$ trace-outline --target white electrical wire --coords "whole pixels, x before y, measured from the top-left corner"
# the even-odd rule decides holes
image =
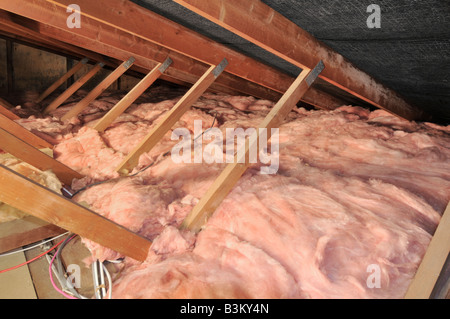
[[[94,286],[94,292],[96,299],[101,299],[98,287],[98,278],[97,265],[97,261],[94,261],[92,265],[93,282]]]
[[[105,274],[103,270],[103,263],[100,261],[98,261],[99,267],[98,272],[99,270],[100,279],[101,295],[102,299],[106,294],[105,280],[104,276]]]
[[[108,299],[112,299],[112,280],[109,272],[104,264],[102,264],[103,268],[104,271],[108,279]]]
[[[0,257],[2,257],[26,251],[40,246],[45,244],[58,238],[68,234],[70,232],[67,232],[60,235],[54,237],[45,241],[29,247],[21,249],[6,253],[2,254],[0,254]]]

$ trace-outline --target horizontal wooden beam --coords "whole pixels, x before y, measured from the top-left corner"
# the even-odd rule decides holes
[[[0,128],[0,149],[5,151],[25,162],[43,171],[52,170],[61,182],[70,186],[72,183],[73,179],[82,179],[84,176],[68,167],[42,152],[38,149],[27,143],[19,138]]]
[[[68,71],[56,81],[49,87],[37,98],[35,102],[39,103],[43,100],[65,82],[73,75],[78,71],[88,62],[87,58],[81,60],[77,63]]]
[[[9,169],[0,164],[0,201],[18,209],[26,213],[34,216],[91,240],[103,246],[140,261],[145,261],[152,242],[144,238],[92,211],[72,201]]]
[[[225,58],[218,66],[211,66],[208,70],[173,107],[164,117],[150,132],[125,158],[122,162],[116,169],[117,172],[122,175],[127,175],[138,163],[140,155],[151,150],[162,138],[190,107],[208,88],[224,70],[228,63]]]
[[[56,109],[78,90],[80,88],[91,79],[103,68],[104,64],[102,62],[98,63],[87,72],[79,78],[68,88],[63,92],[45,108],[44,113],[45,115]]]
[[[160,77],[173,61],[168,57],[165,62],[159,64],[151,71],[126,95],[106,114],[97,122],[93,128],[98,131],[102,132],[119,116],[141,95],[142,95],[149,86]]]
[[[419,267],[412,282],[411,283],[404,298],[407,299],[429,299],[435,285],[447,258],[450,252],[450,203],[449,203],[441,218],[441,219]]]
[[[321,76],[322,79],[360,99],[400,117],[410,120],[430,120],[430,116],[423,111],[411,105],[395,92],[356,67],[349,61],[339,54],[319,41],[310,34],[259,0],[250,0],[246,1],[236,0],[173,0],[176,2],[232,32],[295,65],[302,69],[313,67],[317,59],[322,59],[327,67]]]
[[[53,149],[53,145],[50,143],[44,140],[40,137],[34,134],[19,124],[10,119],[2,114],[0,114],[0,128],[6,131],[22,140],[36,148],[48,148]]]
[[[292,110],[314,81],[323,68],[323,64],[319,63],[319,65],[312,71],[308,69],[303,70],[291,86],[277,103],[271,110],[260,125],[259,128],[265,130],[258,130],[255,136],[250,136],[247,140],[244,147],[245,151],[236,153],[233,163],[228,164],[190,213],[184,220],[180,227],[182,229],[187,229],[196,233],[200,231],[209,218],[232,189],[250,165],[248,158],[251,149],[258,149],[259,141],[259,134],[265,134],[268,141],[271,136],[271,129],[279,127],[285,119],[288,113]]]

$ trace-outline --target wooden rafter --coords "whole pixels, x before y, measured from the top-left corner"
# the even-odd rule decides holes
[[[160,77],[173,61],[168,57],[165,62],[159,64],[151,71],[126,95],[104,116],[97,122],[93,128],[100,132],[102,132],[119,116],[153,83]]]
[[[323,64],[319,63],[313,71],[307,69],[303,70],[283,96],[272,109],[260,125],[258,129],[264,129],[264,131],[260,130],[254,134],[258,136],[250,136],[245,143],[245,152],[237,152],[233,163],[228,164],[206,193],[200,200],[190,213],[184,220],[180,229],[188,229],[194,232],[199,232],[209,218],[232,189],[243,174],[250,165],[248,160],[250,149],[258,149],[259,138],[259,134],[267,134],[267,141],[271,136],[271,129],[279,127],[285,119],[287,115],[295,106],[312,84],[317,76],[323,70]]]
[[[44,114],[47,114],[57,108],[72,95],[87,82],[96,74],[103,68],[104,64],[103,62],[98,63],[82,76],[78,79],[68,88],[63,92],[54,100],[48,105],[44,111]]]
[[[65,82],[73,75],[78,71],[88,62],[87,58],[81,60],[77,63],[68,71],[50,86],[37,98],[35,102],[39,103],[43,100]]]
[[[73,179],[79,179],[84,176],[42,152],[40,150],[25,142],[19,138],[0,128],[0,149],[11,154],[25,162],[43,171],[51,169],[61,182],[70,186],[72,183]]]
[[[5,107],[6,105],[7,104],[0,100],[0,114],[1,114],[12,120],[20,119],[20,117],[14,113],[13,113],[6,107]]]
[[[72,201],[9,169],[0,164],[0,201],[5,203],[15,208],[91,240],[103,246],[140,261],[144,261],[147,255],[152,242],[88,209]]]
[[[405,299],[429,299],[435,285],[447,258],[450,252],[450,202],[442,216],[438,226],[429,245],[415,276],[409,287],[405,296]]]
[[[76,116],[102,93],[115,81],[128,70],[135,60],[134,57],[130,57],[129,59],[125,61],[120,65],[112,72],[100,83],[91,91],[78,103],[63,116],[61,118],[62,122]]]
[[[1,8],[43,23],[39,28],[40,33],[73,43],[84,48],[119,59],[124,60],[124,51],[136,57],[136,65],[144,68],[148,71],[154,67],[154,63],[149,67],[148,59],[158,62],[162,62],[161,55],[170,56],[174,63],[167,75],[192,84],[196,81],[188,81],[189,75],[193,75],[197,78],[205,72],[205,67],[216,64],[219,56],[232,59],[234,72],[226,73],[215,83],[211,86],[212,90],[225,92],[232,90],[257,97],[276,101],[288,87],[293,79],[280,72],[230,49],[160,16],[129,1],[113,1],[108,3],[108,11],[96,1],[82,1],[79,5],[84,8],[81,13],[83,17],[83,28],[69,31],[66,26],[66,5],[71,3],[40,0],[29,2],[21,0],[14,2],[1,4]],[[306,95],[304,102],[329,109],[342,105],[342,101],[323,92],[319,92],[308,99]],[[200,56],[194,55],[187,51],[194,47],[198,54],[207,54],[208,59],[204,59]],[[120,25],[124,20],[131,21],[130,27],[136,26],[131,30]],[[168,41],[179,44],[178,50],[170,45],[165,46]],[[152,29],[154,39],[146,35]],[[148,24],[160,26],[156,28],[148,28]],[[90,9],[99,11],[93,11],[98,17],[91,13]],[[168,37],[162,36],[168,30]],[[132,18],[123,19],[125,12],[127,17]],[[96,40],[89,44],[89,39]],[[114,45],[114,49],[106,48]],[[127,42],[132,41],[132,46]]]
[[[27,143],[36,148],[48,148],[52,149],[54,145],[44,140],[40,137],[34,134],[19,124],[10,119],[2,114],[0,114],[0,128],[6,131]]]
[[[4,99],[0,98],[0,105],[4,107],[5,108],[10,109],[15,107],[9,102]]]
[[[317,59],[323,60],[327,67],[321,76],[322,79],[343,90],[377,107],[409,120],[430,120],[429,116],[422,111],[406,102],[402,97],[353,65],[341,55],[329,48],[292,22],[259,0],[250,0],[246,1],[236,0],[173,0],[178,3],[234,33],[295,65],[301,68],[312,68]]]
[[[211,66],[208,70],[174,106],[171,110],[167,112],[165,116],[135,148],[132,152],[131,151],[117,168],[116,171],[123,175],[127,175],[138,163],[140,155],[151,150],[190,107],[208,88],[224,70],[228,63],[225,58],[218,66]]]

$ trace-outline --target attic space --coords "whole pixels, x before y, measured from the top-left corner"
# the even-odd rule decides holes
[[[162,309],[159,299],[170,299],[167,315],[242,313],[274,313],[273,300],[284,300],[295,309],[299,299],[450,299],[450,172],[450,3],[444,0],[416,1],[169,0],[17,0],[0,2],[0,299],[146,299]],[[209,307],[195,302],[208,300]]]

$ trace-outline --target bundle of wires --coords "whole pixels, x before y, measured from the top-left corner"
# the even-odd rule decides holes
[[[35,257],[20,264],[6,269],[0,270],[0,273],[4,273],[26,265],[44,256],[46,257],[49,263],[49,274],[51,283],[55,290],[68,299],[90,299],[80,294],[79,294],[71,282],[67,279],[67,275],[62,262],[61,253],[64,247],[77,235],[67,232],[51,238],[29,247],[2,254],[0,256],[3,257],[33,249],[41,246],[43,247],[50,242],[67,235],[67,237]],[[103,299],[106,295],[106,285],[104,279],[105,274],[108,281],[108,298],[111,299],[112,295],[112,280],[109,272],[104,264],[97,260],[93,265],[92,269],[94,281],[95,297],[98,299]],[[55,284],[54,275],[60,284],[61,289]],[[54,249],[58,249],[57,250],[52,257],[50,254]]]
[[[62,243],[52,258],[48,256],[49,262],[49,273],[51,282],[55,290],[67,298],[72,299],[90,299],[80,294],[79,294],[71,282],[65,276],[66,273],[61,260],[61,250],[77,235],[73,234],[67,237]],[[98,260],[92,264],[92,268],[94,283],[94,291],[96,299],[103,299],[106,294],[106,285],[104,279],[104,274],[106,274],[108,281],[108,298],[112,299],[112,280],[109,272],[104,264]],[[55,283],[53,277],[54,272],[62,288],[60,290]]]
[[[31,259],[25,262],[15,266],[2,270],[0,270],[0,273],[5,273],[9,271],[13,270],[28,264],[40,258],[49,253],[63,243],[64,239],[46,251]],[[62,234],[47,240],[43,242],[23,249],[17,250],[7,253],[1,254],[0,257],[2,257],[26,251],[40,246],[44,244],[54,240],[67,234],[69,233],[65,233],[63,234]]]

